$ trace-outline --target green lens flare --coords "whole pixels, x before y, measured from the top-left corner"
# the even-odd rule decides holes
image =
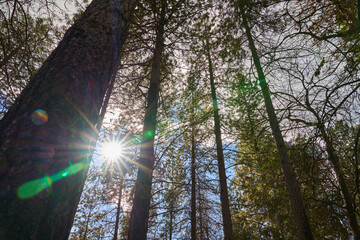
[[[154,130],[150,130],[146,132],[146,138],[149,138],[153,136],[155,132]]]
[[[85,163],[81,162],[80,162],[73,165],[70,161],[69,164],[70,166],[50,176],[45,175],[44,177],[27,182],[20,186],[17,192],[18,197],[24,199],[32,197],[36,195],[46,189],[51,187],[52,183],[56,182],[57,181],[70,175],[74,175],[85,167]]]

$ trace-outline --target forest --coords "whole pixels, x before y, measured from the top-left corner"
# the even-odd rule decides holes
[[[89,240],[101,239],[158,240],[180,240],[325,239],[360,239],[360,22],[360,0],[52,0],[0,0],[0,239]]]

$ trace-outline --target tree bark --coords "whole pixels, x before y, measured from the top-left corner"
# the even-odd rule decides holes
[[[269,118],[270,125],[275,141],[281,164],[284,174],[286,183],[290,198],[292,210],[297,226],[300,239],[304,240],[308,240],[313,239],[311,230],[301,196],[300,191],[293,167],[291,161],[288,156],[287,150],[279,125],[272,102],[269,91],[256,49],[245,14],[243,9],[241,7],[241,12],[243,20],[243,24],[245,28],[247,37],[254,62],[257,71],[261,89],[263,94],[265,104],[267,113]]]
[[[152,177],[154,162],[154,142],[156,127],[156,117],[157,113],[160,84],[160,72],[162,55],[164,48],[164,36],[165,14],[165,5],[164,3],[161,9],[161,14],[157,29],[154,56],[152,66],[150,81],[150,86],[148,94],[148,98],[147,107],[144,120],[143,137],[140,153],[138,173],[135,188],[135,193],[133,202],[133,206],[130,218],[129,232],[128,239],[131,240],[145,240],[147,232],[150,206],[151,194]]]
[[[93,151],[90,142],[98,137],[95,125],[99,120],[99,114],[103,99],[110,80],[117,70],[121,48],[126,38],[132,12],[135,6],[136,0],[131,0],[123,2],[112,0],[94,0],[76,22],[66,33],[63,39],[57,47],[34,76],[0,123],[0,239],[67,239],[69,235],[76,209],[85,180],[87,169]],[[45,111],[40,113],[40,122],[33,113],[37,108]]]
[[[211,94],[213,102],[214,114],[214,120],[215,126],[214,130],[216,139],[216,144],[218,163],[219,174],[220,188],[220,195],[222,211],[223,221],[223,228],[224,232],[225,240],[229,240],[233,239],[232,223],[228,193],[227,185],[226,180],[226,172],[224,160],[221,132],[219,113],[217,101],[216,92],[214,81],[213,68],[209,47],[208,39],[206,39],[206,43],[208,63],[209,73],[210,76]]]

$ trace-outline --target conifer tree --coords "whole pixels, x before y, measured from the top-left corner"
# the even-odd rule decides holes
[[[242,17],[243,23],[246,33],[247,38],[252,55],[256,68],[258,75],[258,80],[262,91],[267,112],[270,124],[277,148],[285,179],[289,193],[291,204],[292,209],[294,216],[298,229],[300,239],[313,239],[311,230],[306,213],[300,192],[300,189],[296,177],[294,169],[288,155],[286,147],[279,125],[272,102],[270,95],[269,88],[264,75],[253,39],[251,33],[244,7],[240,5],[240,13]]]
[[[99,124],[99,115],[101,108],[107,108],[103,104],[103,99],[110,81],[114,76],[117,70],[121,48],[126,38],[131,16],[136,1],[129,1],[121,2],[110,0],[106,1],[94,0],[68,31],[61,42],[30,81],[19,97],[0,122],[0,162],[1,168],[0,187],[5,190],[0,192],[0,213],[1,217],[0,239],[66,239],[69,235],[76,209],[84,183],[93,146],[98,133],[95,129],[95,125]]]

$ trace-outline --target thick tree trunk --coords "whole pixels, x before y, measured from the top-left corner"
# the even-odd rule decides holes
[[[298,229],[300,239],[304,240],[308,240],[313,239],[311,230],[301,196],[300,191],[293,166],[288,156],[287,150],[279,125],[272,102],[269,91],[256,49],[243,9],[241,9],[242,18],[249,44],[252,55],[257,71],[261,88],[263,95],[266,108],[269,119],[270,125],[276,144],[281,164],[284,174],[286,183],[290,198],[292,210]]]
[[[113,240],[117,240],[118,232],[120,217],[121,204],[122,198],[122,193],[124,178],[125,177],[121,176],[119,193],[118,197],[116,217],[114,233]]]
[[[220,195],[222,211],[223,221],[223,228],[224,232],[225,240],[229,240],[233,239],[232,223],[228,193],[227,185],[226,180],[226,173],[224,159],[222,142],[221,135],[221,131],[219,113],[215,88],[213,70],[208,40],[207,39],[206,45],[209,71],[210,79],[211,91],[211,95],[213,100],[214,116],[214,120],[215,126],[214,130],[216,139],[216,143],[218,163],[219,174],[220,186]]]
[[[162,55],[164,48],[164,35],[165,13],[165,6],[162,6],[160,19],[157,30],[155,48],[150,80],[150,86],[148,94],[148,102],[144,120],[143,137],[140,153],[138,173],[135,188],[135,193],[133,202],[133,206],[130,218],[129,232],[128,239],[131,240],[145,240],[147,232],[150,206],[151,194],[152,177],[154,162],[154,141],[156,126],[156,119],[158,103],[158,99],[160,86],[160,72]]]
[[[68,238],[85,179],[88,165],[92,152],[90,144],[98,136],[94,126],[99,120],[100,108],[110,80],[117,70],[121,48],[125,40],[131,16],[136,0],[122,2],[113,0],[94,0],[83,14],[67,32],[57,48],[53,52],[34,76],[15,103],[6,114],[0,124],[0,239],[64,239]],[[44,110],[35,112],[38,109]]]

